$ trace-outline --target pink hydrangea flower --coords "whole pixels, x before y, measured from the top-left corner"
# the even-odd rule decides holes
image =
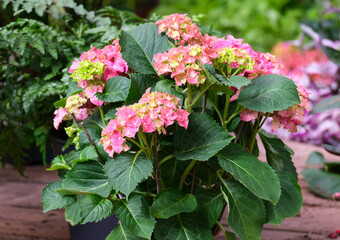
[[[95,106],[90,102],[89,104],[89,99],[82,93],[74,95],[73,95],[69,97],[66,101],[66,103],[65,108],[61,108],[61,107],[54,112],[55,116],[53,120],[54,128],[58,129],[60,123],[64,120],[72,119],[71,118],[71,114],[74,114],[75,118],[80,121],[85,120],[88,116],[94,112],[94,110]]]
[[[177,121],[180,126],[187,128],[188,124],[188,119],[189,113],[185,110],[181,109],[179,105],[180,100],[176,97],[167,93],[155,92],[150,93],[150,87],[138,102],[138,103],[128,106],[124,106],[117,109],[116,118],[111,120],[102,132],[102,137],[100,142],[104,147],[104,149],[112,158],[115,152],[118,154],[122,151],[127,151],[129,148],[126,143],[127,138],[134,138],[138,131],[142,131],[147,133],[156,132],[166,134],[165,128]]]
[[[202,35],[198,28],[187,15],[188,14],[180,14],[176,13],[176,14],[169,15],[163,20],[157,21],[156,23],[159,27],[158,33],[165,32],[171,38],[175,40],[177,40],[178,45],[183,45],[187,43],[190,44],[196,44],[200,42],[200,37],[201,39]]]
[[[180,86],[187,83],[197,85],[204,83],[206,78],[203,73],[200,67],[196,63],[196,61],[200,61],[203,64],[209,63],[210,59],[205,57],[202,53],[204,49],[198,45],[192,46],[178,46],[180,47],[170,49],[169,52],[159,53],[154,56],[154,65],[158,75],[167,74],[171,74],[171,77],[175,79],[176,85]]]

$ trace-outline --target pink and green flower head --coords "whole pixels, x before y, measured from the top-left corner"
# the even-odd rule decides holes
[[[117,109],[116,118],[112,119],[102,132],[102,136],[100,143],[104,146],[104,150],[113,158],[114,152],[118,154],[122,151],[127,151],[129,148],[126,142],[128,138],[135,138],[135,136],[139,131],[147,133],[151,133],[156,131],[160,134],[166,134],[166,127],[173,124],[176,120],[181,127],[187,128],[188,124],[188,119],[189,113],[181,108],[179,104],[180,100],[171,94],[159,92],[150,92],[150,87],[138,102],[138,103],[131,105],[122,107]]]
[[[55,116],[53,120],[54,127],[58,130],[59,125],[63,120],[67,120],[71,119],[71,114],[74,114],[75,118],[80,121],[84,120],[91,114],[95,111],[95,107],[92,103],[88,104],[89,103],[89,99],[82,93],[80,94],[73,95],[66,99],[66,104],[64,108],[61,107],[54,112]]]
[[[160,33],[165,32],[171,38],[177,41],[177,45],[192,44],[196,44],[200,43],[202,36],[202,35],[196,24],[193,23],[191,19],[186,15],[188,14],[180,14],[176,13],[176,14],[169,15],[163,20],[157,21],[156,24],[159,28],[158,32]]]

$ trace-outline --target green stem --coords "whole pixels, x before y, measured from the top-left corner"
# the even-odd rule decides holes
[[[165,162],[175,157],[176,156],[172,154],[170,155],[169,155],[165,157],[161,160],[159,162],[159,166],[160,166]]]
[[[230,95],[226,95],[225,105],[223,117],[223,122],[225,122],[227,118],[228,114],[229,108]]]
[[[266,121],[268,117],[269,116],[265,116],[264,120],[260,123],[259,128],[260,130]]]
[[[222,115],[219,110],[217,106],[215,106],[215,104],[208,99],[208,100],[211,104],[215,110],[218,115],[222,125],[223,125],[223,121],[224,123]]]
[[[191,104],[189,105],[190,109],[191,109],[203,94],[205,94],[206,91],[210,89],[209,88],[215,83],[212,83],[208,85],[204,90],[199,93],[199,94]]]
[[[238,115],[244,108],[241,106],[239,110],[238,109],[240,105],[239,105],[236,110],[236,112],[235,112],[229,117],[227,121],[225,121],[223,126],[226,127],[234,117]]]
[[[185,107],[188,112],[191,113],[191,108],[192,104],[191,106],[192,96],[192,91],[191,86],[188,82],[187,87],[188,91],[188,95],[185,103]]]
[[[104,117],[104,113],[102,107],[99,107],[100,114],[101,116],[102,122],[104,126],[105,128],[107,124],[106,123]]]
[[[249,144],[249,152],[252,153],[255,143],[256,139],[257,133],[258,132],[260,128],[259,129],[260,121],[262,120],[262,116],[261,119],[257,119],[255,121],[253,132],[251,138],[251,140]]]
[[[153,140],[154,144],[154,161],[155,167],[154,165],[155,171],[156,187],[157,195],[160,191],[160,175],[158,159],[158,151],[157,146],[158,148],[157,137],[157,132],[154,132],[154,136]]]
[[[131,138],[127,138],[127,140],[133,143],[139,147],[140,149],[144,149],[144,147],[143,147],[135,140]]]
[[[198,160],[192,160],[191,162],[186,169],[183,174],[182,174],[180,183],[178,189],[181,190],[182,190],[183,186],[184,183],[187,176],[191,170],[195,165],[197,161]]]
[[[218,221],[216,221],[216,223],[223,232],[225,236],[226,234],[226,230],[222,224]]]

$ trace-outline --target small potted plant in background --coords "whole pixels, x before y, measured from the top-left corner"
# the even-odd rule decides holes
[[[105,7],[96,12],[86,10],[83,5],[70,1],[54,1],[42,3],[35,1],[8,1],[1,3],[6,13],[12,13],[15,20],[0,28],[0,82],[0,160],[3,167],[10,157],[20,173],[24,174],[24,164],[28,162],[45,163],[52,160],[52,153],[60,152],[67,136],[64,132],[51,130],[54,108],[52,104],[67,93],[68,82],[67,69],[76,56],[91,46],[103,46],[117,37],[121,28],[127,29],[143,20],[132,13],[127,11],[120,11],[111,7]],[[58,143],[61,138],[63,143]]]
[[[301,189],[297,183],[297,173],[291,158],[293,152],[278,138],[260,130],[267,118],[273,118],[276,127],[282,127],[293,132],[302,121],[304,110],[308,109],[308,94],[302,86],[298,86],[290,79],[281,74],[281,66],[272,55],[254,51],[250,45],[230,35],[222,38],[202,34],[192,20],[184,14],[173,14],[158,22],[142,24],[128,31],[122,31],[118,39],[102,49],[94,48],[82,54],[69,69],[74,83],[69,85],[68,96],[54,104],[59,107],[55,112],[54,125],[57,129],[63,120],[72,120],[66,130],[77,149],[54,159],[49,170],[58,170],[60,179],[47,185],[41,194],[44,212],[65,207],[65,217],[72,225],[98,221],[114,214],[119,218],[119,223],[106,238],[109,239],[212,239],[220,228],[227,239],[235,239],[235,234],[244,239],[261,239],[261,230],[265,223],[280,224],[285,217],[295,217],[302,205]],[[263,142],[266,153],[266,162],[259,161],[258,140]],[[227,231],[220,222],[225,213],[232,232]]]

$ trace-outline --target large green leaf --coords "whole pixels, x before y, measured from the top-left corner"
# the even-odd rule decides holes
[[[81,215],[81,211],[82,209],[80,205],[78,200],[82,199],[84,197],[79,195],[78,195],[76,200],[70,205],[66,207],[65,208],[65,218],[72,226],[76,225],[81,222],[82,218]]]
[[[288,173],[277,173],[280,179],[281,189],[281,196],[277,204],[275,205],[270,202],[266,201],[265,204],[267,212],[267,223],[278,225],[280,225],[284,218],[288,217],[292,217],[296,216],[302,206],[303,200],[300,187],[295,179]]]
[[[312,112],[314,113],[318,113],[326,111],[333,109],[339,109],[340,107],[340,95],[337,95],[333,96],[326,98],[322,100],[317,104],[313,107]]]
[[[105,164],[104,168],[106,173],[109,177],[109,183],[114,189],[123,193],[127,196],[133,191],[140,182],[150,176],[153,169],[153,167],[150,159],[140,156],[136,156],[136,154],[123,153],[112,159],[111,159]]]
[[[264,222],[265,224],[266,213],[263,201],[255,196],[247,189],[243,185],[238,182],[229,182],[224,179],[221,183],[221,189],[224,197],[227,202],[228,208],[228,214],[227,221],[229,226],[241,239],[246,240],[261,240],[261,233]]]
[[[256,78],[252,80],[252,83],[244,87],[240,93],[238,100],[239,104],[246,108],[251,110],[256,111],[267,113],[273,113],[274,111],[278,111],[286,109],[296,104],[300,103],[299,97],[295,83],[290,79],[283,76],[274,74],[264,75]]]
[[[243,184],[247,188],[256,196],[265,200],[268,200],[274,203],[277,203],[280,197],[280,182],[278,177],[274,171],[267,163],[259,161],[255,156],[242,149],[240,145],[232,143],[226,147],[217,154],[219,162],[222,168],[233,175],[235,179]]]
[[[207,115],[202,113],[192,113],[189,117],[189,125],[187,130],[181,127],[177,128],[174,139],[175,153],[176,157],[180,160],[185,160],[192,159],[206,161],[213,156],[220,150],[229,144],[234,137],[229,135],[228,131],[224,129],[211,118]]]
[[[137,236],[134,234],[120,222],[108,236],[107,236],[105,240],[142,240],[145,238],[141,238]]]
[[[190,194],[185,194],[181,191],[177,189],[173,188],[168,189],[164,190],[157,195],[152,205],[152,211],[153,215],[157,218],[163,218],[167,219],[177,214],[184,212],[188,213],[194,211],[197,206],[197,201],[194,195]]]
[[[340,175],[335,173],[326,172],[318,169],[306,169],[302,171],[302,174],[305,180],[312,191],[317,194],[323,197],[328,198],[332,198],[332,195],[337,192],[340,192]]]
[[[195,191],[195,196],[197,197],[198,205],[196,212],[200,214],[203,217],[201,217],[209,228],[212,228],[221,215],[223,208],[223,196],[221,192],[213,189],[196,188]]]
[[[99,100],[101,100],[105,102],[116,102],[125,101],[129,93],[129,91],[131,84],[131,80],[125,77],[121,76],[117,76],[112,78],[107,82],[103,91],[103,93],[96,93],[96,97],[97,96]]]
[[[169,45],[168,40],[166,35],[158,35],[158,26],[152,23],[148,23],[146,24],[142,24],[128,32],[122,31],[121,34],[119,43],[121,47],[121,52],[124,59],[127,63],[129,67],[140,73],[155,74],[156,72],[153,66],[153,56],[158,53],[163,53],[169,49]]]
[[[72,168],[65,176],[65,178],[62,182],[62,191],[68,191],[78,193],[78,192],[91,193],[97,194],[103,197],[108,197],[111,190],[111,187],[108,182],[108,178],[105,174],[102,166],[99,162],[95,161],[89,161],[85,162],[79,163]]]
[[[61,194],[55,191],[61,188],[61,181],[55,181],[50,183],[44,188],[42,192],[41,199],[43,206],[43,213],[53,210],[65,207],[73,203],[73,198],[74,197]]]
[[[175,239],[182,240],[213,240],[214,238],[209,227],[201,220],[201,216],[195,213],[186,214],[179,214],[168,219],[159,219],[157,222],[154,234],[155,234],[155,239],[160,240],[171,240]]]
[[[111,215],[113,209],[113,205],[111,201],[107,199],[103,199],[102,197],[94,195],[90,194],[92,195],[87,195],[79,201],[79,205],[81,206],[82,210],[81,217],[82,215],[82,224],[84,224],[90,222],[97,222]]]
[[[139,101],[139,100],[149,87],[153,88],[156,84],[158,79],[148,74],[130,74],[131,80],[131,85],[130,89],[126,102],[127,105],[135,103]]]
[[[286,172],[291,174],[297,182],[298,177],[297,174],[296,169],[293,162],[292,161],[292,156],[293,152],[282,142],[282,140],[273,135],[261,130],[259,133],[259,135],[266,151],[266,158],[268,163],[275,171],[280,172]]]
[[[130,196],[128,201],[122,200],[114,204],[114,212],[124,226],[125,226],[137,236],[149,239],[153,231],[155,224],[155,220],[151,214],[150,208],[147,203],[144,199],[142,195],[134,194]]]

